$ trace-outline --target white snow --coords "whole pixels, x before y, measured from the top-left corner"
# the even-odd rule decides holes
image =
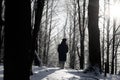
[[[33,69],[33,73],[35,73],[31,76],[31,80],[120,80],[120,76],[118,75],[108,75],[107,77],[103,77],[103,75],[99,76],[95,76],[91,74],[86,74],[82,73],[82,70],[75,70],[69,69],[65,69],[53,68],[55,67],[51,68],[49,68],[42,66],[44,67],[38,67],[34,66]]]
[[[0,65],[0,80],[3,80],[3,67],[4,66]]]
[[[99,76],[94,76],[90,74],[86,74],[82,73],[82,70],[78,70],[66,69],[60,69],[57,67],[58,68],[54,67],[50,68],[44,66],[42,67],[33,66],[33,74],[30,78],[32,79],[30,80],[120,80],[120,75],[110,75],[110,74],[106,77],[101,76],[97,77]],[[0,80],[3,80],[3,67],[4,66],[0,65]]]

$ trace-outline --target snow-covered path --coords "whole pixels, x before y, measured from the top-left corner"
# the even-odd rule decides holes
[[[31,76],[31,80],[120,80],[120,76],[114,75],[116,76],[112,75],[114,76],[109,76],[106,78],[102,77],[98,77],[88,74],[90,75],[82,73],[80,70],[76,70],[66,69],[52,68],[43,67],[39,68],[37,67],[33,67],[33,69],[34,75]]]
[[[31,80],[120,80],[120,75],[108,75],[108,77],[107,78],[101,77],[97,77],[90,74],[89,75],[87,74],[82,73],[80,70],[76,70],[66,69],[61,69],[53,67],[54,68],[41,67],[33,66],[33,73],[35,73],[31,76]],[[3,70],[3,65],[0,65],[0,80],[3,80],[3,72],[4,68]]]
[[[74,74],[73,75],[71,71],[70,73],[70,69],[69,71],[65,69],[53,68],[47,68],[43,67],[43,68],[39,70],[35,70],[35,68],[33,69],[34,73],[34,74],[35,75],[31,76],[31,80],[74,80],[72,78],[78,78],[79,80],[79,76]],[[74,79],[76,80],[78,79]],[[76,71],[76,73],[77,73],[77,72]],[[79,74],[79,73],[78,72],[78,74]]]
[[[38,70],[38,71],[34,70],[34,75],[33,76],[31,76],[31,80],[73,80],[73,78],[76,78],[75,80],[78,80],[79,79],[79,76],[78,75],[72,74],[72,72],[70,72],[68,70],[65,69],[59,69],[59,68],[46,68],[46,69]],[[80,74],[78,73],[78,74]],[[77,73],[77,72],[76,72]],[[77,78],[78,78],[78,79]]]

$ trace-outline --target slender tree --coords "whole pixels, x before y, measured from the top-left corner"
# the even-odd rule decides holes
[[[35,8],[35,22],[33,23],[35,23],[33,27],[32,34],[32,54],[33,52],[35,56],[35,50],[38,54],[37,50],[38,52],[37,47],[38,49],[38,43],[37,45],[38,39],[38,34],[40,30],[41,32],[40,28],[41,30],[41,25],[40,25],[42,17],[42,16],[44,5],[45,0],[40,0],[42,1],[38,0],[34,3],[37,3],[34,5],[37,5],[37,8]],[[33,61],[34,60],[30,61],[33,62]],[[32,67],[32,62],[31,65]],[[33,57],[33,59],[34,59],[34,58]]]
[[[49,32],[48,36],[48,40],[47,44],[48,42],[47,48],[47,52],[46,52],[48,55],[50,47],[50,43],[51,39],[50,41],[51,36],[52,26],[53,12],[53,8],[54,0],[52,0],[51,6],[50,17],[50,21]],[[47,61],[48,61],[48,60],[47,59]]]
[[[110,10],[110,5],[109,3],[108,6],[108,14],[107,27],[107,37],[106,35],[107,41],[107,53],[106,51],[107,56],[106,67],[105,65],[106,69],[106,72],[109,73],[109,50],[110,44],[109,39],[110,41],[109,37],[110,29],[109,30],[110,24],[110,12],[109,14]],[[108,3],[111,1],[109,0],[108,0]]]
[[[81,37],[82,33],[81,26],[81,14],[80,9],[81,11],[80,4],[79,0],[77,0],[78,10],[78,19],[79,29],[80,35],[80,39],[83,39]],[[80,63],[80,68],[82,69],[84,64],[83,61],[83,57],[82,52],[81,50],[81,55],[80,55],[78,47],[77,46],[77,51]],[[80,40],[80,43],[83,43],[81,41],[83,40]],[[82,46],[81,44],[80,47]],[[82,56],[82,57],[81,58],[81,56]]]
[[[73,28],[73,36],[72,40],[73,38],[72,43],[72,50],[70,56],[70,68],[74,69],[75,67],[75,59],[76,55],[75,57],[76,53],[75,55],[76,51],[76,45],[75,47],[76,41],[75,42],[76,38],[76,0],[74,0],[73,4],[74,8],[74,17],[73,15],[74,19],[73,17],[73,23],[74,27]]]
[[[116,21],[114,19],[113,26],[113,35],[112,48],[112,57],[111,70],[111,74],[114,74],[114,68],[115,56],[114,57],[115,53],[115,36],[116,32],[115,34]]]
[[[107,1],[104,0],[104,13],[103,14],[104,16],[103,23],[104,21],[103,26],[103,30],[102,43],[102,69],[104,69],[104,58],[105,52],[104,54],[105,48],[105,22],[106,18],[105,15],[106,7],[105,2]]]
[[[44,44],[43,57],[43,64],[46,65],[47,65],[48,54],[47,53],[47,36],[48,24],[48,9],[49,11],[48,7],[49,9],[48,3],[49,5],[49,0],[46,0],[46,16],[45,27],[45,31],[44,40]]]
[[[2,1],[4,0],[0,0],[0,63],[1,61],[1,54],[2,56],[1,52],[2,42],[2,28],[3,24],[2,15],[2,11],[3,7],[2,6]]]
[[[80,41],[81,49],[81,53],[80,64],[80,68],[83,69],[84,67],[84,47],[85,33],[85,18],[86,10],[85,12],[86,4],[86,0],[84,0],[83,5],[83,11],[82,22],[82,26],[79,28],[81,28],[80,31],[81,29],[80,34]]]
[[[72,64],[71,60],[72,52],[72,26],[71,15],[70,17],[70,21],[69,34],[69,48],[70,60],[70,68],[71,66],[71,62]]]
[[[0,30],[1,32],[1,27],[3,23],[2,16],[2,8],[3,10],[2,4],[3,0],[0,0]]]
[[[36,43],[37,39],[38,33],[40,26],[42,15],[43,10],[44,6],[44,4],[45,0],[37,0],[37,7],[35,11],[35,23],[33,31],[33,35],[32,33],[33,37],[33,43]],[[34,49],[35,49],[35,48],[34,47]]]
[[[117,61],[118,63],[117,59],[119,59],[117,57],[118,53],[117,55],[118,51],[118,50],[120,43],[120,39],[118,39],[117,44],[115,48],[115,74],[117,74],[117,67],[118,69],[117,64],[118,66]]]

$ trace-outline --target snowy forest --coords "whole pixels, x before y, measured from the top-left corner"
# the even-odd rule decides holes
[[[44,66],[45,67],[60,68],[59,61],[59,57],[58,46],[65,37],[68,47],[68,52],[66,53],[67,57],[65,63],[64,69],[77,70],[81,70],[81,72],[85,74],[89,73],[98,76],[103,75],[104,77],[108,77],[108,75],[118,75],[119,79],[110,79],[111,80],[120,80],[120,10],[120,0],[0,0],[0,80],[38,80],[30,77],[34,75],[34,69],[36,65],[40,68]],[[39,79],[40,80],[104,80],[104,79],[75,79],[43,79]],[[3,71],[1,74],[1,69]],[[109,80],[109,79],[105,79],[105,80]]]

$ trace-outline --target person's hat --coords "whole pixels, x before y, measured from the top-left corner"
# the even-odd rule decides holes
[[[61,40],[65,41],[68,39],[64,38]]]

